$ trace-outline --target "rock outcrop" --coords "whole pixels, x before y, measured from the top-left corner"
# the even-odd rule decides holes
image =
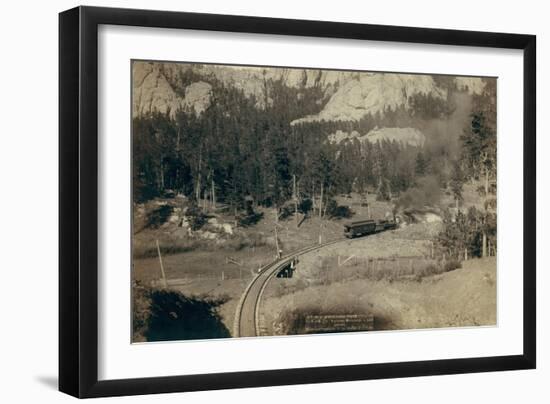
[[[139,116],[156,111],[164,114],[168,112],[173,116],[176,110],[181,107],[181,101],[161,71],[159,63],[134,62],[133,67],[133,116]]]
[[[317,102],[325,105],[318,114],[296,119],[292,124],[307,122],[326,121],[357,121],[368,115],[384,114],[387,110],[401,107],[410,108],[409,101],[411,96],[418,94],[427,95],[445,102],[447,98],[447,89],[438,86],[433,76],[390,73],[349,72],[330,70],[233,66],[205,65],[200,64],[141,62],[133,63],[133,109],[134,117],[156,111],[163,113],[169,112],[173,116],[178,108],[191,109],[199,115],[209,107],[213,95],[211,83],[214,79],[239,89],[248,97],[255,97],[257,108],[263,108],[270,103],[269,95],[265,93],[266,81],[280,81],[288,87],[303,89],[317,87],[321,89],[322,96]],[[456,77],[455,82],[456,88],[470,94],[482,94],[485,84],[481,78],[469,77]],[[192,76],[194,81],[184,83],[184,75]]]
[[[413,128],[380,128],[382,129],[375,128],[360,139],[374,143],[381,141],[398,142],[402,144],[417,147],[423,147],[425,143],[426,139],[425,135],[417,129]]]
[[[145,62],[134,62],[133,67],[133,116],[139,116],[151,113],[155,111],[165,114],[169,112],[172,119],[178,109],[185,109],[194,111],[198,116],[209,107],[212,96],[212,86],[206,82],[200,81],[189,84],[185,89],[185,94],[183,97],[178,95],[168,79],[175,68],[179,64],[164,64]]]
[[[338,144],[356,139],[361,142],[366,142],[375,143],[385,141],[402,143],[400,144],[417,147],[423,147],[425,143],[426,139],[425,135],[417,129],[413,128],[376,128],[361,136],[357,131],[353,131],[350,133],[339,130],[328,136],[328,141],[332,144]]]
[[[352,141],[353,139],[357,139],[361,140],[362,137],[359,132],[355,131],[353,131],[350,133],[340,130],[338,130],[334,133],[329,135],[328,138],[329,143],[334,144],[339,144],[346,141]]]
[[[356,73],[307,69],[296,69],[286,68],[274,69],[261,67],[223,66],[177,63],[162,63],[139,61],[133,64],[133,85],[134,95],[133,109],[134,117],[156,111],[163,113],[170,111],[172,118],[178,108],[191,108],[198,114],[202,113],[210,104],[212,96],[212,88],[208,81],[214,78],[226,84],[239,89],[248,97],[256,97],[258,108],[264,108],[266,103],[270,102],[269,96],[265,98],[265,87],[266,81],[280,81],[286,86],[296,88],[311,88],[317,86],[323,90],[323,97],[330,97],[340,85],[353,77]],[[201,80],[190,84],[182,82],[182,75],[191,72]],[[175,88],[185,88],[185,96],[178,96]]]
[[[447,91],[438,87],[432,77],[427,75],[416,75],[381,73],[364,73],[353,79],[349,80],[336,91],[319,114],[310,116],[295,120],[293,124],[306,122],[325,121],[357,121],[368,115],[384,114],[387,109],[395,109],[399,107],[409,108],[409,97],[419,94],[430,95],[436,99],[446,100]]]
[[[202,82],[196,82],[191,84],[185,88],[185,97],[182,101],[182,105],[186,108],[193,110],[198,117],[203,112],[210,106],[212,95],[212,87],[210,84],[200,81]]]

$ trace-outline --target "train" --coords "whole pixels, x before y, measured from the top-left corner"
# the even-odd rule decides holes
[[[362,220],[354,221],[347,222],[344,226],[344,233],[345,237],[350,238],[358,237],[376,233],[387,230],[392,230],[397,228],[397,224],[395,220],[377,220],[370,219],[366,220]]]

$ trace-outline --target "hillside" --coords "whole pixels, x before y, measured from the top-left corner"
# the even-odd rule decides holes
[[[350,207],[337,197],[354,193],[363,201],[368,195],[394,204],[393,214],[400,213],[412,219],[421,213],[435,212],[442,218],[449,207],[467,207],[465,184],[481,183],[474,191],[481,202],[475,206],[492,206],[491,214],[495,213],[496,143],[496,80],[481,78],[362,72],[342,72],[299,69],[146,62],[134,62],[133,171],[133,201],[138,204],[167,195],[181,195],[203,205],[195,210],[219,206],[236,218],[250,215],[261,208],[275,209],[282,215],[291,215],[296,209],[305,215],[312,211],[320,217],[351,216]],[[470,248],[476,256],[480,245],[494,244],[494,217],[483,217],[478,208],[458,218],[469,223],[484,222],[489,230],[481,242],[474,238],[463,245],[448,234],[448,250]],[[442,193],[450,197],[446,206],[438,206]]]
[[[496,325],[496,281],[497,277],[495,257],[470,260],[462,263],[462,268],[442,274],[422,277],[415,280],[401,279],[397,276],[399,269],[394,265],[395,276],[378,280],[374,279],[361,279],[361,275],[355,275],[347,279],[332,277],[328,283],[297,287],[289,284],[289,280],[274,280],[267,290],[262,308],[265,313],[265,322],[270,331],[276,333],[287,326],[281,322],[288,321],[288,313],[300,313],[304,315],[311,311],[320,311],[326,313],[362,313],[374,315],[375,330],[396,330],[426,328]],[[332,271],[342,270],[335,266]],[[282,288],[282,282],[288,283]]]

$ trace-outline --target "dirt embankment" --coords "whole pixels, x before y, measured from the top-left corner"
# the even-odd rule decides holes
[[[274,279],[266,291],[262,305],[264,325],[270,334],[276,335],[284,329],[285,313],[314,310],[326,313],[360,312],[374,315],[376,330],[388,330],[489,325],[496,325],[496,261],[494,257],[464,261],[461,268],[445,273],[444,263],[429,260],[430,242],[400,239],[397,231],[392,234],[383,234],[353,242],[341,248],[334,247],[303,257],[293,279]],[[346,257],[355,256],[340,267],[333,254],[340,254],[340,264]],[[324,273],[318,269],[323,265],[327,268]],[[391,257],[396,254],[410,258]],[[328,260],[333,265],[322,264]],[[382,271],[380,276],[376,276],[376,271]],[[325,279],[319,279],[320,273]]]

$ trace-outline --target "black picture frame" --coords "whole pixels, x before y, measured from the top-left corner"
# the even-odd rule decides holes
[[[534,369],[536,365],[536,68],[536,36],[527,35],[314,21],[176,12],[86,7],[78,7],[59,14],[59,251],[59,390],[80,398],[205,390],[360,380],[525,369]],[[506,356],[290,369],[98,381],[98,82],[98,28],[100,24],[267,34],[413,43],[518,49],[523,51],[524,65],[523,114],[524,168],[523,210],[523,355]]]

